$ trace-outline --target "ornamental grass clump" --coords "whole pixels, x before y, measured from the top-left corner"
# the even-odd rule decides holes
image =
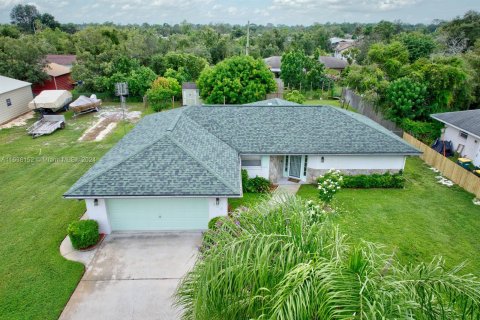
[[[333,223],[321,206],[313,202],[308,203],[297,197],[289,196],[284,202],[272,203],[269,199],[245,211],[236,212],[217,229],[207,231],[205,235],[210,245],[204,247],[192,270],[183,278],[176,292],[176,305],[184,310],[183,319],[205,320],[210,319],[326,319],[478,319],[480,315],[480,284],[474,276],[462,274],[462,266],[451,269],[447,268],[443,259],[437,258],[428,263],[416,265],[401,265],[394,255],[385,254],[385,248],[365,242],[352,245]]]
[[[317,179],[318,185],[319,194],[319,198],[325,203],[330,203],[333,199],[335,195],[340,189],[343,181],[343,177],[340,171],[334,169],[330,169],[327,173]]]

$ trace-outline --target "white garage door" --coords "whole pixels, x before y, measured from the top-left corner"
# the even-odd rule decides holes
[[[149,231],[162,230],[166,231],[171,230],[198,230],[207,229],[208,223],[208,202],[207,198],[159,198],[155,199],[107,199],[107,205],[108,215],[112,231]]]

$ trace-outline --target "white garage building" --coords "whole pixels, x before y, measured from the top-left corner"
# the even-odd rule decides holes
[[[227,215],[228,198],[242,197],[241,168],[246,169],[250,176],[262,176],[278,184],[288,179],[304,183],[311,183],[320,175],[332,168],[340,169],[348,174],[353,174],[403,170],[406,156],[419,154],[420,152],[395,135],[364,116],[337,108],[326,106],[270,106],[266,103],[262,106],[195,106],[180,108],[147,116],[80,179],[76,182],[64,196],[68,198],[85,199],[89,218],[99,221],[101,232],[125,231],[180,230],[205,230],[210,219],[216,216]]]
[[[33,98],[31,83],[26,82],[3,76],[0,75],[0,125],[6,123],[15,118],[30,111],[28,104]]]

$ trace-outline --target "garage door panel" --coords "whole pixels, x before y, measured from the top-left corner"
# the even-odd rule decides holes
[[[108,199],[107,204],[108,214],[111,226],[113,231],[133,231],[137,230],[141,231],[170,230],[192,230],[207,229],[208,221],[208,200],[205,198],[170,198],[160,199]]]

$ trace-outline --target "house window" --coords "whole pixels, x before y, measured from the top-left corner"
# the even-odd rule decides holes
[[[8,107],[12,106],[12,103],[10,98],[6,99],[7,108]]]
[[[288,154],[285,158],[285,172],[288,172],[288,166],[289,158]]]
[[[261,165],[261,157],[259,156],[248,156],[246,157],[242,157],[241,164],[244,167],[260,167]]]
[[[305,155],[304,162],[304,166],[303,175],[306,176],[307,174],[307,167],[308,159],[308,155]]]
[[[465,138],[463,139],[467,139],[468,138],[468,134],[466,132],[462,131],[460,131],[460,137]]]

